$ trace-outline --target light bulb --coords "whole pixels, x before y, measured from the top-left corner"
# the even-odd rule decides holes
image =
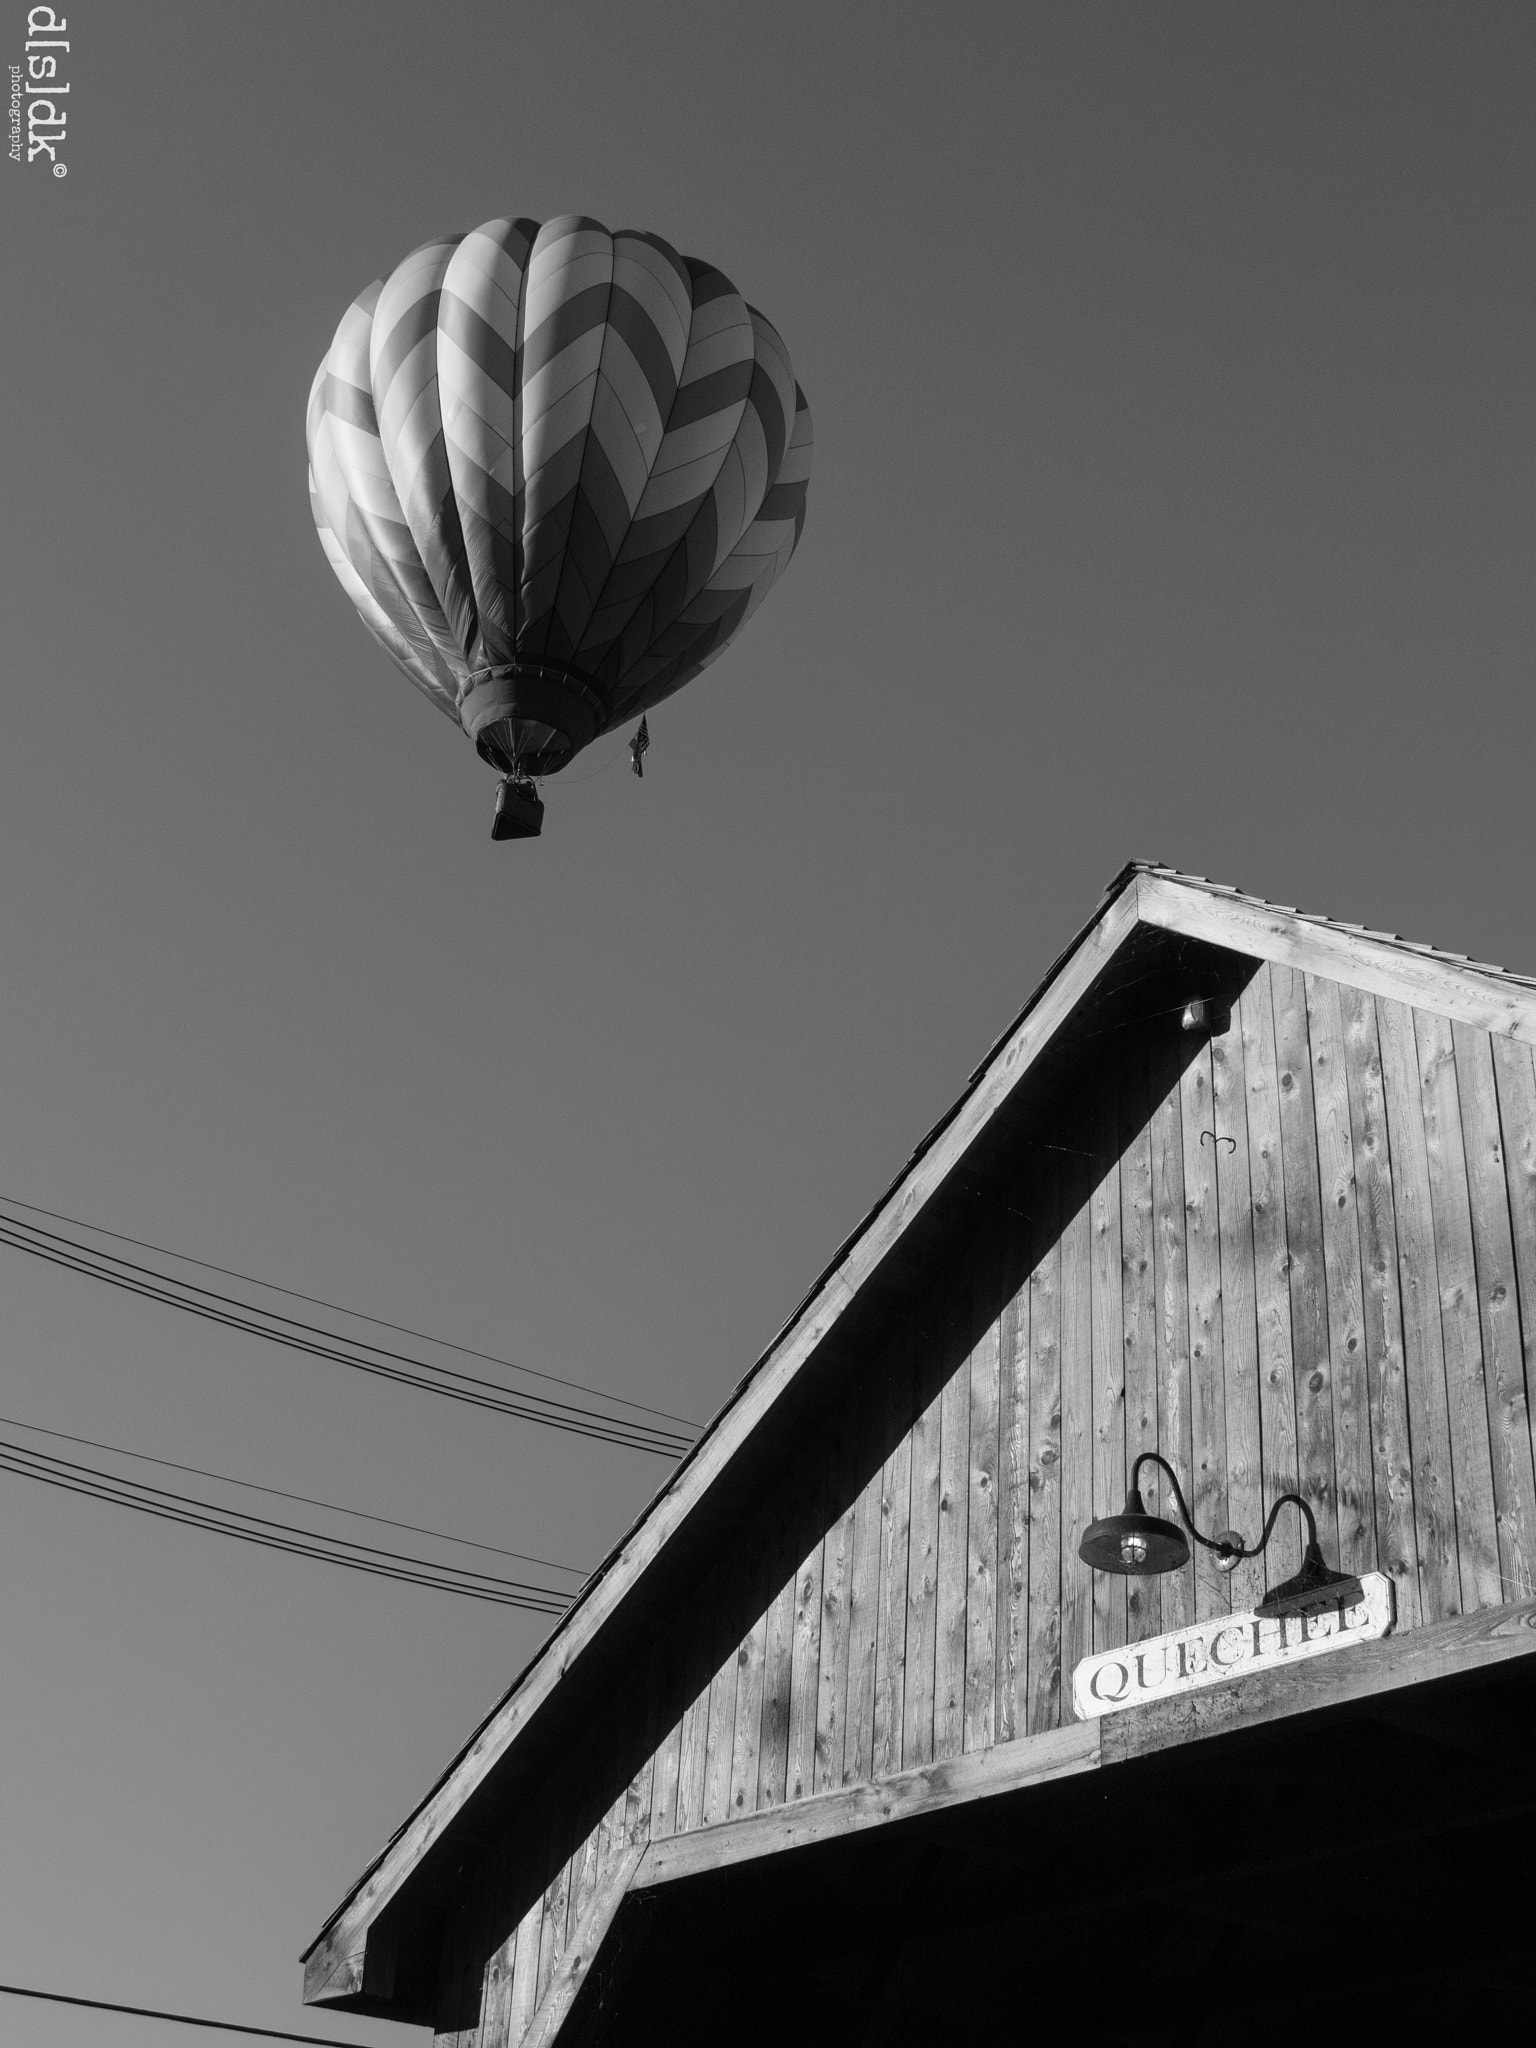
[[[1147,1559],[1149,1546],[1145,1536],[1138,1533],[1129,1533],[1121,1536],[1119,1545],[1121,1561],[1126,1565],[1137,1566],[1144,1565]]]

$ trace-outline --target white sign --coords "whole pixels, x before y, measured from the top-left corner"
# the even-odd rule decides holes
[[[1324,1654],[1388,1635],[1395,1620],[1395,1590],[1389,1577],[1375,1572],[1359,1578],[1359,1595],[1314,1604],[1309,1611],[1268,1617],[1246,1614],[1220,1616],[1160,1637],[1084,1658],[1073,1673],[1073,1705],[1078,1718],[1086,1720],[1151,1701]]]

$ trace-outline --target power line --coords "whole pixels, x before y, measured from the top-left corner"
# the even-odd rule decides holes
[[[698,1431],[704,1426],[698,1422],[573,1380],[519,1364],[455,1342],[233,1269],[9,1196],[0,1196],[0,1203],[101,1236],[233,1279],[394,1332],[534,1378],[587,1394],[592,1397]]]
[[[210,1470],[128,1449],[121,1446],[0,1416],[0,1427],[19,1428],[24,1431],[190,1475],[209,1478],[223,1484],[322,1509],[328,1512],[430,1537],[446,1543],[474,1549],[586,1578],[589,1570],[520,1551],[349,1508],[316,1497],[306,1496]]]
[[[21,1220],[0,1214],[0,1244],[148,1299],[315,1357],[570,1434],[675,1459],[690,1449],[692,1440],[676,1432],[519,1389],[510,1389],[480,1377],[345,1336],[202,1287]]]
[[[203,2018],[168,2010],[147,2008],[9,1984],[0,1983],[0,1994],[123,2015],[151,2018],[194,2028],[227,2032],[293,2043],[306,2044],[306,2048],[351,2048],[337,2037],[311,2035],[228,2021]]]
[[[470,1598],[554,1616],[563,1615],[573,1596],[556,1588],[445,1564],[342,1537],[334,1537],[154,1487],[0,1438],[0,1468],[73,1493],[132,1508],[157,1518],[212,1531],[258,1546],[335,1564],[375,1576],[454,1592]]]

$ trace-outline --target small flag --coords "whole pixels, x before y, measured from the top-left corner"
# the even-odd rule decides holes
[[[640,724],[630,743],[632,773],[637,777],[643,778],[643,757],[649,747],[650,743],[646,718],[643,715]]]

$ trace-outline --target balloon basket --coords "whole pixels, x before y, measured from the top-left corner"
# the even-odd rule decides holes
[[[494,842],[540,837],[544,814],[544,805],[531,782],[521,782],[508,779],[502,782],[497,799],[491,836]]]

